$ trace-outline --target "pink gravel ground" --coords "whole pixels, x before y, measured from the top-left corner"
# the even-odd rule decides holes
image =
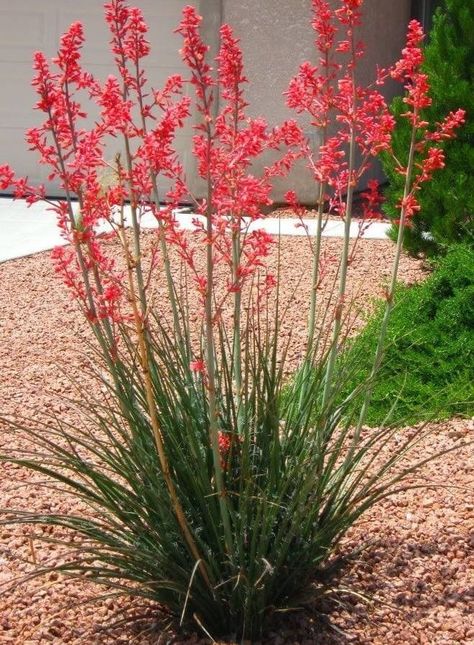
[[[451,644],[474,644],[474,629],[470,612],[474,606],[474,549],[473,457],[471,448],[465,446],[424,468],[422,475],[430,487],[399,494],[367,513],[344,541],[347,549],[368,540],[373,544],[343,573],[340,586],[357,591],[361,598],[342,592],[343,605],[333,608],[330,619],[334,627],[325,626],[315,613],[287,617],[264,642],[276,645],[287,643],[355,643],[380,645]],[[83,345],[81,339],[88,332],[61,282],[55,277],[47,253],[0,264],[0,408],[2,413],[20,413],[35,419],[50,411],[72,421],[75,415],[61,397],[73,394],[67,375],[61,370],[73,371],[85,383],[81,370]],[[178,641],[166,630],[167,618],[132,600],[108,598],[89,605],[82,602],[98,592],[87,580],[64,580],[56,573],[18,585],[14,579],[33,570],[32,558],[41,563],[58,561],[62,556],[57,546],[32,538],[30,527],[0,526],[0,583],[8,589],[0,598],[0,643],[26,645],[45,643],[89,645],[130,644],[146,645]],[[41,485],[41,477],[6,463],[0,470],[0,507],[50,511],[72,511],[78,503],[62,495],[53,495]],[[305,323],[301,312],[309,290],[309,256],[303,239],[285,239],[282,249],[283,285],[293,286],[303,272],[302,281],[294,297],[283,331],[293,329],[292,363],[299,361]],[[381,287],[388,277],[394,248],[390,242],[362,241],[351,271],[350,287],[363,311],[372,298],[381,295]],[[442,450],[474,438],[473,420],[456,419],[432,425],[434,433],[429,442]],[[424,275],[419,262],[404,257],[399,277],[410,284]],[[3,428],[0,438],[0,453],[14,448],[17,439]],[[327,255],[338,255],[340,241],[324,240]],[[103,628],[128,614],[136,617],[134,622]],[[431,445],[421,443],[412,458],[420,459]],[[199,637],[191,635],[185,643],[198,642]],[[361,596],[371,597],[374,602],[363,602]]]

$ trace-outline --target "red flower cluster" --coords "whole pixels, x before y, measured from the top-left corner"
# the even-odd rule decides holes
[[[307,62],[302,64],[296,77],[291,81],[287,94],[287,105],[299,113],[308,113],[312,125],[320,129],[321,142],[316,159],[309,145],[301,146],[315,179],[324,189],[323,199],[334,212],[342,216],[346,215],[345,198],[350,187],[355,188],[362,177],[369,170],[372,158],[381,152],[391,150],[391,140],[395,122],[381,93],[375,89],[358,86],[355,80],[355,69],[358,58],[362,55],[363,46],[355,40],[355,29],[360,23],[363,0],[340,0],[337,9],[322,0],[313,0],[314,18],[312,24],[316,34],[315,46],[322,55],[317,66]],[[435,170],[444,167],[443,151],[428,144],[452,137],[456,128],[464,122],[465,115],[463,109],[452,113],[431,132],[423,116],[423,110],[431,104],[428,78],[421,70],[423,55],[421,47],[424,36],[421,25],[416,21],[411,21],[408,28],[407,42],[400,60],[390,70],[379,70],[375,84],[382,85],[389,76],[403,83],[406,93],[404,100],[407,106],[405,117],[409,119],[416,131],[417,171],[413,179],[410,193],[400,205],[408,218],[417,212],[418,207],[415,195],[423,182],[429,180]],[[378,191],[374,184],[369,183],[364,210],[365,217],[371,219],[376,211]],[[356,145],[358,149],[358,166],[348,158],[348,150]],[[339,125],[336,134],[328,137],[329,125],[335,123]],[[413,170],[400,165],[398,171],[405,175]]]
[[[465,111],[460,109],[447,115],[443,122],[437,124],[434,130],[430,130],[430,124],[424,119],[423,110],[431,105],[429,79],[421,70],[423,59],[422,43],[424,38],[422,26],[418,21],[413,20],[409,23],[406,46],[402,51],[402,57],[388,73],[395,79],[403,83],[406,93],[404,101],[408,107],[407,111],[402,115],[412,123],[417,143],[415,147],[416,155],[415,172],[409,193],[401,200],[399,205],[407,224],[410,225],[411,218],[420,210],[416,195],[423,183],[431,179],[435,171],[444,167],[444,151],[439,147],[431,145],[431,142],[440,142],[455,136],[455,130],[465,122]],[[398,161],[398,172],[404,176],[409,172],[409,168]]]
[[[203,359],[198,359],[200,360],[191,361],[190,366],[191,371],[203,374],[205,371],[205,365]]]
[[[161,172],[174,179],[182,170],[173,147],[175,134],[189,113],[189,99],[181,96],[183,82],[180,77],[171,77],[162,91],[155,94],[151,104],[146,104],[144,88],[146,82],[140,60],[148,54],[147,28],[140,10],[128,7],[124,0],[114,0],[105,5],[106,19],[112,34],[111,44],[118,70],[118,77],[110,76],[102,86],[89,74],[82,69],[80,51],[84,41],[83,29],[81,23],[74,23],[62,38],[58,54],[52,61],[58,71],[53,70],[42,53],[36,53],[34,65],[36,73],[32,83],[39,97],[37,108],[46,115],[42,126],[27,131],[27,141],[40,155],[40,162],[50,167],[49,180],[58,179],[68,198],[67,202],[51,203],[50,208],[56,212],[63,236],[75,249],[59,248],[52,253],[55,266],[74,296],[80,301],[89,320],[95,323],[104,320],[112,324],[130,318],[126,308],[128,296],[122,272],[117,270],[106,249],[101,231],[105,220],[117,232],[118,214],[128,199],[142,213],[147,209],[160,213],[154,204],[159,201],[151,196],[156,175]],[[127,162],[118,162],[112,169],[110,185],[104,185],[103,177],[107,166],[105,160],[105,138],[111,135],[123,139],[130,152]],[[0,180],[4,189],[13,184],[16,188],[16,194],[32,202],[44,197],[44,190],[29,186],[6,167],[2,167]],[[100,107],[101,117],[92,130],[86,130],[81,123],[86,116],[79,99],[85,89]],[[128,139],[139,136],[143,142],[132,152]],[[146,119],[154,106],[161,115],[152,117],[152,127],[147,127]],[[78,211],[73,210],[71,198],[78,198]],[[138,123],[132,119],[138,108]],[[182,186],[175,191],[182,196]]]
[[[185,93],[185,83],[189,82],[195,89],[197,111],[202,115],[202,123],[196,127],[193,145],[200,175],[209,185],[209,198],[196,203],[197,211],[208,219],[210,228],[197,221],[195,231],[212,249],[213,264],[223,263],[229,267],[228,293],[237,293],[264,263],[274,240],[262,231],[248,232],[249,223],[262,217],[262,207],[270,205],[271,178],[287,174],[303,143],[302,131],[293,120],[271,130],[263,119],[247,118],[244,91],[246,80],[239,42],[228,25],[221,27],[217,79],[213,78],[208,50],[199,33],[201,18],[192,7],[186,7],[177,32],[183,36],[182,57],[191,73],[188,82],[178,75],[171,76],[160,91],[149,89],[142,65],[150,50],[145,22],[140,9],[129,7],[125,0],[112,0],[105,4],[105,16],[111,35],[111,47],[118,72],[100,84],[81,67],[81,53],[84,37],[82,24],[74,23],[62,38],[58,53],[50,65],[42,53],[36,53],[33,85],[39,97],[37,108],[46,115],[43,124],[29,131],[27,137],[30,147],[40,153],[40,163],[50,166],[49,180],[59,180],[68,201],[53,205],[63,237],[74,247],[57,249],[53,254],[54,265],[91,322],[112,324],[130,318],[130,288],[110,257],[102,233],[104,222],[116,233],[121,231],[127,201],[136,220],[150,210],[159,222],[159,235],[176,249],[193,273],[198,291],[204,300],[213,286],[197,269],[189,239],[176,223],[172,211],[189,192],[181,163],[175,151],[175,138],[191,111],[191,100]],[[32,202],[44,196],[44,191],[29,186],[6,166],[0,168],[0,185],[4,189],[14,184],[17,194]],[[85,113],[80,100],[87,94],[100,107],[100,117],[91,130],[84,128]],[[113,163],[105,161],[106,142],[111,136],[118,139],[125,151]],[[268,151],[281,152],[258,176],[252,169],[254,160]],[[159,206],[158,179],[161,174],[172,184],[166,195],[167,203],[164,209]],[[275,283],[271,275],[262,280],[261,293],[267,293]],[[214,109],[216,84],[219,88],[221,109],[216,116]],[[70,200],[78,199],[77,213]],[[215,316],[219,315],[220,303],[215,306]],[[151,270],[158,265],[155,257]]]
[[[333,13],[329,3],[325,0],[313,0],[312,5],[313,14],[312,27],[317,35],[315,42],[316,47],[324,56],[332,50],[334,43],[334,39],[337,29],[333,22]]]
[[[35,76],[32,83],[39,97],[36,107],[46,116],[42,126],[28,130],[26,137],[28,144],[40,154],[40,162],[50,167],[49,180],[58,179],[68,198],[68,202],[50,203],[50,210],[56,211],[58,224],[64,238],[74,246],[75,250],[60,248],[53,252],[54,265],[74,295],[81,303],[88,318],[93,322],[105,319],[115,322],[122,319],[120,312],[123,293],[121,272],[116,271],[114,264],[102,250],[98,234],[99,225],[110,212],[110,205],[101,188],[99,174],[104,166],[103,155],[104,148],[103,137],[108,128],[103,124],[99,124],[91,131],[84,130],[82,123],[86,115],[78,99],[79,93],[85,90],[95,97],[99,94],[100,88],[91,75],[82,69],[80,51],[84,40],[83,29],[81,23],[74,23],[62,37],[58,55],[51,61],[58,71],[52,71],[43,53],[37,52],[34,58]],[[15,197],[25,197],[29,204],[44,198],[44,188],[29,186],[24,179],[15,178],[11,170],[8,174],[8,182],[16,187]],[[73,210],[71,197],[78,197],[78,213]]]
[[[206,91],[215,84],[210,72],[211,68],[206,59],[209,48],[202,40],[200,36],[199,29],[202,19],[192,6],[186,6],[183,10],[183,17],[181,22],[176,30],[183,38],[183,46],[180,52],[183,60],[192,72],[191,82],[195,87],[196,93],[199,100],[197,107],[202,112],[205,118],[210,115],[208,101],[212,101],[212,96]]]
[[[129,7],[125,0],[113,0],[104,5],[105,13],[105,18],[112,36],[111,45],[112,52],[115,56],[115,61],[120,76],[123,80],[125,93],[133,89],[137,90],[145,85],[146,81],[143,71],[140,66],[140,61],[150,53],[150,45],[146,38],[148,29],[140,9],[135,7]]]
[[[355,186],[364,173],[369,169],[372,158],[390,147],[394,122],[383,95],[376,90],[359,86],[355,83],[355,68],[357,59],[362,55],[363,47],[355,38],[355,28],[360,24],[362,0],[341,0],[337,9],[322,0],[313,0],[313,28],[316,33],[315,45],[321,55],[317,66],[307,62],[302,64],[297,75],[290,83],[287,93],[287,105],[299,113],[306,113],[310,116],[311,124],[320,130],[321,142],[316,157],[308,144],[302,147],[315,180],[324,188],[323,201],[330,204],[333,211],[341,215],[345,214],[344,200],[349,186]],[[349,164],[348,152],[350,142],[359,148],[359,167]],[[338,127],[336,133],[329,137],[329,126],[336,123]]]
[[[416,20],[411,20],[408,26],[406,47],[402,51],[402,56],[390,72],[390,75],[397,80],[403,82],[407,79],[413,78],[418,72],[423,61],[423,53],[421,47],[424,38],[424,33],[421,24]]]
[[[221,468],[225,471],[228,469],[229,463],[228,457],[232,446],[232,436],[219,430],[218,435],[218,443],[219,451],[221,459]]]
[[[80,65],[80,49],[84,42],[84,33],[82,24],[78,21],[70,25],[70,29],[61,37],[60,46],[57,57],[53,58],[52,62],[58,66],[62,71],[65,77],[71,82],[80,83],[84,74]],[[87,83],[84,85],[87,87]]]
[[[137,7],[132,7],[128,9],[128,20],[125,35],[123,41],[123,51],[126,59],[135,63],[146,56],[150,53],[150,47],[149,43],[146,39],[148,28],[144,20],[141,10]]]
[[[383,201],[383,198],[380,191],[379,182],[374,179],[368,181],[367,186],[367,190],[362,193],[361,197],[363,201],[362,205],[363,213],[363,221],[368,221],[380,218],[380,206]]]
[[[342,25],[346,26],[350,29],[360,25],[361,15],[360,9],[363,3],[363,0],[342,0],[339,8],[335,10],[335,14],[338,18]]]
[[[319,62],[316,66],[307,61],[301,64],[297,75],[292,79],[286,92],[287,100],[287,105],[298,113],[307,112],[312,118],[311,124],[319,128],[326,128],[329,122],[329,115],[334,103],[334,84],[340,65],[334,59],[334,45],[338,27],[335,14],[326,0],[312,0],[312,10],[313,14],[312,27],[316,35],[315,46],[320,54]]]
[[[289,121],[271,131],[263,119],[246,117],[245,110],[247,104],[244,94],[244,87],[247,81],[243,67],[242,52],[230,26],[222,25],[220,32],[220,48],[217,57],[217,80],[213,78],[207,57],[208,47],[202,41],[199,30],[201,18],[191,6],[183,9],[183,19],[177,30],[184,38],[181,54],[191,73],[191,82],[195,89],[197,109],[204,119],[197,127],[193,142],[193,151],[198,163],[198,172],[208,186],[209,197],[197,205],[198,212],[206,217],[210,228],[198,221],[195,234],[202,235],[206,244],[213,246],[213,264],[226,263],[234,272],[228,283],[228,292],[240,291],[243,285],[263,263],[272,242],[271,238],[261,232],[247,233],[249,222],[262,218],[262,207],[270,205],[271,179],[288,173],[293,162],[298,156],[302,138],[301,130],[294,121]],[[204,299],[208,288],[212,288],[198,272],[184,236],[173,230],[172,241],[182,247],[182,257],[186,259],[194,272],[198,288]],[[252,173],[253,161],[268,150],[281,150],[284,146],[286,151],[258,177]],[[219,87],[221,108],[217,116],[213,112],[215,84]],[[239,266],[235,267],[235,247],[236,243],[238,247]]]
[[[15,180],[15,174],[11,167],[5,164],[0,165],[0,190],[6,190],[10,188],[13,184]]]
[[[440,141],[452,138],[456,136],[455,130],[465,123],[466,112],[462,108],[449,113],[441,123],[438,123],[435,131],[427,133],[427,138],[432,141]]]
[[[112,324],[129,318],[130,289],[109,255],[102,235],[104,222],[116,233],[121,233],[127,201],[136,221],[148,211],[158,219],[160,238],[175,247],[192,272],[199,293],[205,301],[214,284],[198,270],[189,239],[177,225],[172,210],[189,194],[182,166],[175,149],[175,138],[191,111],[191,102],[184,89],[189,82],[195,90],[196,107],[201,119],[192,142],[199,173],[208,187],[206,200],[196,201],[196,210],[205,218],[195,222],[195,236],[203,239],[214,265],[221,263],[229,268],[228,293],[238,293],[264,264],[274,240],[262,231],[249,232],[249,225],[263,217],[262,208],[271,204],[272,178],[286,175],[297,157],[305,156],[315,179],[323,186],[323,197],[338,214],[345,215],[345,193],[354,188],[375,155],[390,148],[394,121],[380,92],[356,85],[354,68],[363,48],[355,39],[355,29],[360,21],[362,0],[340,0],[336,9],[327,0],[312,0],[315,46],[320,55],[317,65],[305,61],[287,90],[287,104],[297,112],[308,114],[313,125],[322,131],[322,143],[316,156],[294,120],[270,129],[264,119],[247,117],[244,87],[247,81],[239,42],[229,25],[222,26],[215,77],[200,32],[201,18],[193,7],[186,6],[177,32],[183,37],[182,57],[191,75],[187,82],[179,75],[171,76],[160,91],[149,89],[142,65],[150,51],[146,24],[139,9],[129,7],[124,0],[112,0],[104,5],[117,72],[100,85],[81,65],[81,50],[84,40],[82,24],[74,22],[62,38],[57,56],[49,64],[42,52],[35,53],[33,85],[38,95],[37,109],[45,115],[41,126],[28,130],[27,141],[50,171],[49,179],[59,181],[69,201],[51,204],[63,236],[75,249],[57,249],[53,255],[56,267],[91,321]],[[452,137],[465,116],[462,110],[452,113],[432,131],[423,120],[422,111],[430,102],[427,77],[419,71],[423,58],[420,46],[424,34],[415,20],[410,23],[407,44],[401,60],[392,69],[379,74],[377,83],[390,76],[403,82],[406,90],[407,116],[417,130],[417,173],[411,191],[402,204],[408,217],[417,211],[416,192],[444,162],[442,150],[433,144]],[[43,188],[30,187],[24,179],[17,178],[8,166],[0,166],[0,190],[15,186],[15,196],[23,196],[31,203],[45,197]],[[100,107],[100,117],[92,129],[86,130],[81,99],[86,95]],[[106,141],[111,135],[119,140],[125,152],[112,163],[105,161]],[[369,184],[364,211],[367,218],[374,217],[379,203],[376,184]],[[170,184],[165,209],[159,206],[158,178],[164,176]],[[257,174],[254,162],[270,152],[274,161]],[[263,296],[274,286],[275,278],[268,274],[261,280]],[[358,166],[347,156],[350,149],[358,148]],[[215,109],[215,91],[220,97],[218,114]],[[221,303],[214,303],[214,315],[218,317]],[[335,123],[337,131],[329,136],[329,125]],[[126,264],[133,266],[135,259],[129,253]],[[150,271],[158,265],[154,254]],[[74,198],[78,201],[77,213],[71,203]],[[406,174],[408,169],[400,165],[399,171]]]

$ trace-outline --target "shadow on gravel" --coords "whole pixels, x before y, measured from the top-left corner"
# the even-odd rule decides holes
[[[366,630],[375,628],[381,623],[412,625],[427,618],[438,607],[455,607],[458,614],[469,617],[474,600],[474,587],[463,587],[456,582],[456,576],[462,564],[459,558],[451,557],[455,549],[469,549],[466,537],[461,535],[449,535],[449,542],[433,539],[426,541],[408,540],[401,538],[385,538],[368,548],[358,556],[357,560],[343,568],[332,581],[334,586],[353,592],[339,591],[333,597],[306,606],[304,611],[294,611],[276,615],[266,636],[251,645],[367,645]],[[117,645],[132,643],[139,645],[208,645],[211,641],[193,632],[186,637],[177,637],[170,620],[157,610],[149,608],[143,612],[136,611],[108,626],[98,627],[91,639],[98,638],[101,644],[113,643]]]

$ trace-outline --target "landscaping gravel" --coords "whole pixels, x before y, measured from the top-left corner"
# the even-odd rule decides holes
[[[433,434],[418,445],[411,459],[420,460],[430,451],[462,447],[425,466],[420,476],[430,487],[414,489],[388,499],[365,515],[346,537],[342,546],[344,553],[365,542],[369,546],[342,572],[338,580],[339,590],[335,600],[327,600],[328,619],[320,617],[320,606],[281,616],[264,641],[267,645],[356,643],[377,645],[474,644],[472,613],[474,606],[474,547],[473,454],[466,441],[474,438],[474,420],[456,419],[431,425]],[[170,618],[158,609],[140,602],[111,596],[89,604],[94,595],[107,593],[84,580],[65,580],[56,572],[20,583],[17,579],[34,571],[34,559],[39,564],[59,562],[64,557],[60,546],[42,541],[40,528],[0,526],[0,585],[5,588],[0,600],[0,643],[20,645],[67,643],[84,645],[191,643],[206,642],[193,633],[181,640],[173,634]],[[37,419],[51,413],[74,422],[76,413],[63,398],[73,395],[70,372],[87,385],[83,339],[89,332],[62,282],[55,276],[47,253],[0,264],[0,412]],[[394,248],[391,242],[361,240],[352,263],[349,289],[356,302],[353,331],[361,325],[373,298],[381,296],[390,271]],[[304,239],[284,238],[281,251],[282,281],[288,296],[301,278],[284,321],[283,334],[293,331],[290,360],[295,366],[300,358],[306,320],[301,313],[308,295],[310,267],[307,243]],[[0,473],[0,508],[56,512],[80,511],[78,502],[46,488],[41,477],[12,464],[3,464]],[[399,278],[411,284],[425,275],[419,261],[403,257]],[[1,429],[0,452],[6,453],[18,447],[18,439],[10,430]],[[340,240],[323,240],[326,257],[339,257]],[[327,301],[333,266],[329,267],[321,293],[320,302]],[[43,529],[58,539],[68,537],[58,530]]]

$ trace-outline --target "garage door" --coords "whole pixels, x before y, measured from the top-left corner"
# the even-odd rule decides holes
[[[36,153],[28,151],[24,139],[25,130],[39,122],[40,115],[31,108],[37,99],[31,87],[33,53],[38,50],[44,51],[48,57],[55,55],[60,36],[72,22],[79,20],[85,25],[86,43],[83,50],[83,65],[99,79],[103,80],[111,73],[115,73],[108,48],[110,37],[103,16],[103,1],[97,0],[0,0],[0,163],[9,162],[18,174],[28,176],[31,183],[45,183],[50,194],[61,194],[57,185],[46,182],[47,169],[38,165]],[[180,37],[172,32],[180,22],[181,10],[188,2],[180,0],[135,0],[132,4],[141,8],[150,29],[149,36],[152,47],[152,53],[147,62],[147,73],[153,87],[159,87],[168,75],[184,71],[178,52],[181,45]],[[190,161],[188,150],[193,126],[189,122],[177,145],[182,152],[186,169]],[[107,155],[111,160],[117,150],[108,150]]]

